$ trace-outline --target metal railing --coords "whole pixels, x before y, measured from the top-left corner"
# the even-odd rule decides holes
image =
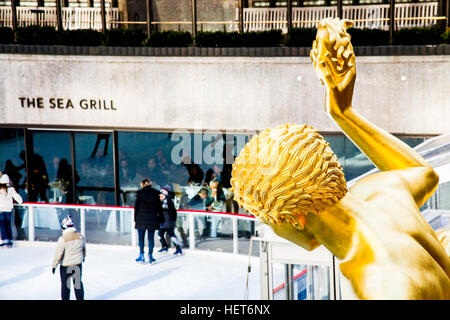
[[[71,7],[67,8],[62,8],[62,20],[63,28],[67,30],[78,29],[87,29],[102,30],[101,12],[101,8],[82,8]],[[40,25],[49,26],[57,26],[57,11],[56,7],[26,7],[17,7],[17,18],[18,26]],[[117,28],[118,24],[113,21],[119,20],[119,8],[105,8],[106,24],[108,28]],[[7,6],[0,6],[0,26],[7,27],[12,27],[12,14],[11,7]]]
[[[65,216],[71,215],[76,227],[85,237],[87,243],[120,244],[136,247],[138,244],[137,231],[134,227],[134,208],[130,207],[86,205],[54,204],[38,203],[25,203],[16,206],[15,214],[21,215],[19,219],[15,218],[17,228],[27,235],[23,239],[31,242],[38,241],[56,241],[61,234],[60,223]],[[232,243],[232,253],[239,254],[239,242],[244,238],[239,236],[245,231],[245,239],[249,241],[250,237],[254,235],[257,227],[255,217],[242,214],[232,213],[191,210],[177,210],[178,214],[176,232],[183,242],[185,246],[192,250],[197,248],[202,239],[210,243],[223,241]],[[210,224],[207,235],[205,233],[205,222]],[[219,251],[227,251],[220,248]]]
[[[438,2],[427,2],[425,3],[404,3],[395,5],[395,19],[397,28],[418,27],[430,26],[440,20],[446,19],[443,17],[438,17]],[[389,29],[389,4],[371,5],[343,6],[343,18],[353,20],[355,28],[370,28]],[[260,31],[274,29],[280,29],[284,32],[287,32],[287,12],[286,8],[244,8],[244,31]],[[293,8],[292,15],[292,27],[305,28],[317,27],[319,22],[325,17],[337,17],[337,7],[313,7]]]
[[[438,16],[438,2],[426,2],[422,3],[404,3],[395,5],[395,19],[397,28],[420,27],[427,27],[447,18]],[[275,29],[280,29],[287,33],[287,8],[244,8],[243,13],[244,31],[261,31]],[[389,29],[389,4],[376,5],[343,6],[343,18],[353,20],[355,28],[370,28]],[[62,20],[64,29],[92,29],[101,30],[102,26],[101,19],[101,8],[62,8]],[[323,18],[337,16],[337,9],[335,5],[328,7],[296,7],[292,9],[292,27],[305,28],[316,27]],[[19,27],[35,24],[57,26],[56,7],[17,7],[17,18]],[[148,24],[144,21],[120,21],[119,9],[108,7],[106,11],[106,24],[108,28],[116,28],[124,24],[129,25]],[[198,26],[217,25],[223,25],[227,31],[237,31],[239,27],[238,16],[240,11],[236,8],[236,18],[232,21],[197,21]],[[0,6],[0,26],[12,27],[12,22],[11,6]],[[174,26],[191,25],[193,21],[151,21],[151,25],[166,26]]]

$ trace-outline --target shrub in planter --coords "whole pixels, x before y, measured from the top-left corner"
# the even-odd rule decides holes
[[[100,31],[87,29],[80,29],[76,30],[67,30],[59,32],[59,44],[69,46],[98,46],[102,45],[102,34]]]
[[[289,37],[286,43],[286,46],[293,47],[311,47],[314,40],[315,40],[317,29],[315,28],[293,28],[290,33]]]
[[[48,26],[41,26],[31,25],[33,26],[22,27],[17,29],[16,34],[16,39],[17,43],[21,44],[34,45],[53,45],[59,43],[59,37],[58,33],[54,27]]]
[[[282,43],[283,38],[281,30],[268,30],[270,31],[251,32],[247,32],[242,35],[242,40],[243,38],[242,45],[245,47],[271,47],[278,46]]]
[[[415,28],[401,29],[394,32],[393,39],[393,44],[398,45],[428,45],[432,44],[436,45],[442,43],[441,30],[437,27],[433,26],[431,27],[419,28]]]
[[[149,41],[146,42],[146,45],[150,47],[187,47],[191,45],[193,40],[189,32],[177,31],[170,31],[156,32],[156,31],[151,33]]]
[[[7,27],[0,27],[0,44],[9,44],[14,43],[14,33],[12,29]]]
[[[196,46],[201,47],[242,47],[242,39],[243,39],[242,35],[237,32],[226,32],[219,31],[215,32],[198,32],[195,39]]]
[[[103,38],[103,42],[105,46],[121,46],[126,47],[128,46],[133,47],[137,47],[142,46],[145,39],[146,39],[146,35],[142,29],[134,28],[136,29],[111,29],[106,31]]]
[[[447,28],[445,32],[441,34],[442,42],[442,43],[446,44],[450,44],[450,28]]]
[[[385,30],[377,29],[371,29],[367,28],[363,29],[355,28],[350,28],[346,31],[351,35],[351,41],[353,46],[370,46],[389,45],[389,31]]]

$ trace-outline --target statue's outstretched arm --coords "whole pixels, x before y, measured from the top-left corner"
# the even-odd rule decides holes
[[[438,183],[438,177],[434,171],[418,153],[397,138],[366,120],[352,108],[352,98],[356,75],[355,66],[355,57],[349,35],[345,30],[353,24],[349,20],[325,19],[319,26],[316,39],[313,44],[313,48],[311,52],[311,57],[315,69],[322,82],[326,87],[326,105],[327,111],[347,136],[381,171],[396,170],[402,170],[401,175],[407,182],[416,201],[419,206],[431,195]]]

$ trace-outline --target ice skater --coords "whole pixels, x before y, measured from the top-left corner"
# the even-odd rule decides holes
[[[144,248],[145,233],[148,232],[148,261],[150,264],[156,261],[153,256],[154,238],[155,231],[159,229],[160,224],[163,220],[162,215],[162,208],[159,196],[159,191],[151,187],[151,181],[147,178],[141,181],[141,188],[137,193],[134,209],[134,213],[135,227],[138,232],[140,255],[135,261],[139,263],[145,263]]]
[[[164,220],[161,224],[159,231],[159,235],[161,244],[161,248],[158,252],[168,252],[168,247],[167,243],[165,239],[165,234],[167,233],[174,244],[176,248],[176,250],[173,255],[182,254],[182,249],[180,244],[174,232],[177,216],[177,212],[172,199],[172,194],[170,186],[166,186],[160,190],[160,198],[162,206],[162,209]]]
[[[14,199],[17,203],[21,204],[23,201],[21,197],[11,185],[10,187],[10,180],[7,174],[2,174],[0,173],[0,225],[1,239],[0,247],[6,246],[10,248],[13,246],[13,238],[11,224],[11,219],[12,211],[14,207]]]
[[[77,300],[84,300],[84,289],[82,281],[82,263],[85,261],[86,251],[85,239],[80,233],[76,232],[70,215],[62,220],[61,227],[63,231],[62,236],[58,238],[54,259],[52,265],[52,273],[55,274],[56,267],[60,263],[61,295],[61,300],[70,300],[71,280],[73,281],[75,294]]]

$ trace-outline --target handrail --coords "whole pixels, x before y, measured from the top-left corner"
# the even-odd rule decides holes
[[[134,210],[134,208],[129,206],[100,205],[80,204],[72,204],[52,203],[30,202],[24,202],[20,205],[16,204],[16,206],[20,206],[31,205],[37,207],[43,207],[54,206],[64,208],[66,207],[71,209],[79,207],[80,208],[96,208],[100,210],[112,210],[116,209],[123,210]],[[177,213],[189,213],[207,215],[226,215],[233,216],[244,219],[254,220],[257,218],[252,215],[247,215],[238,213],[220,212],[209,211],[186,209],[177,209]]]
[[[422,16],[420,17],[415,17],[395,18],[394,21],[407,21],[427,19],[428,20],[445,20],[447,16],[440,16],[428,17]],[[193,23],[190,21],[164,21],[158,22],[152,21],[151,24],[154,25],[170,25],[189,24]],[[264,24],[283,23],[287,23],[287,20],[265,20],[263,21],[244,21],[243,24]],[[239,21],[197,21],[197,24],[239,24]],[[389,21],[391,18],[369,18],[367,19],[350,19],[354,22],[368,22],[385,21]],[[145,21],[128,21],[110,20],[116,24],[149,24]],[[292,20],[292,24],[299,23],[318,23],[322,20]]]

